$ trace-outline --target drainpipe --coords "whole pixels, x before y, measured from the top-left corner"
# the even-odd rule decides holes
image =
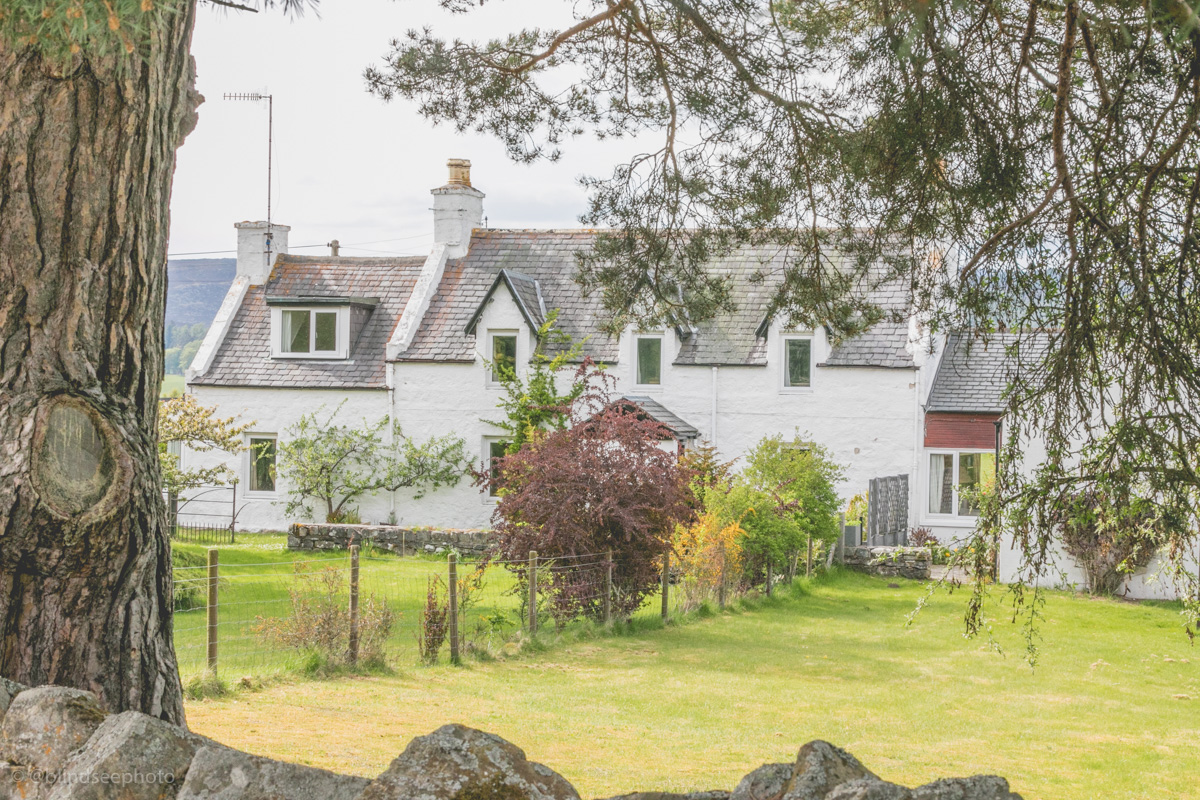
[[[710,419],[710,431],[711,443],[713,447],[717,447],[717,425],[718,403],[718,366],[712,366],[711,402]]]
[[[394,434],[395,375],[394,374],[395,366],[394,362],[387,362],[385,370],[388,399],[387,404],[387,434],[389,446],[394,450],[396,444]],[[396,491],[389,491],[390,511],[389,522],[397,522],[396,513]]]

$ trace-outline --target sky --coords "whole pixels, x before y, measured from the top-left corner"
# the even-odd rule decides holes
[[[577,179],[584,174],[608,176],[614,166],[646,147],[629,140],[601,142],[586,138],[568,142],[559,162],[524,165],[509,162],[499,142],[482,134],[459,134],[450,126],[437,126],[418,115],[414,104],[399,100],[386,103],[366,92],[363,69],[382,62],[392,39],[426,25],[448,38],[481,39],[524,27],[563,28],[572,25],[571,0],[494,0],[468,15],[450,15],[433,0],[323,0],[316,14],[291,20],[278,12],[244,13],[203,5],[199,8],[192,49],[197,62],[197,87],[206,99],[199,109],[199,124],[179,150],[171,207],[170,256],[233,256],[236,221],[267,218],[267,103],[224,100],[226,92],[259,92],[273,94],[272,219],[291,226],[290,249],[295,253],[324,254],[326,241],[338,238],[344,255],[426,254],[433,240],[429,190],[445,183],[447,158],[470,158],[473,185],[488,195],[483,203],[490,227],[576,227],[587,198]]]

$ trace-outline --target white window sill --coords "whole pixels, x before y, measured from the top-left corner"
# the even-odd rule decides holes
[[[977,525],[981,519],[981,516],[968,517],[948,515],[936,516],[922,517],[920,521],[920,525],[927,526],[956,527],[973,527]]]
[[[779,394],[784,395],[809,395],[814,394],[814,390],[812,386],[802,387],[797,387],[789,386],[780,388]]]
[[[278,352],[272,354],[272,358],[291,360],[297,359],[320,360],[348,360],[346,355],[338,353],[288,353]]]
[[[633,391],[641,393],[651,393],[649,394],[664,392],[664,388],[662,384],[635,384],[633,386]]]
[[[249,500],[277,500],[280,494],[278,490],[267,492],[269,491],[253,491],[247,490],[242,495],[243,498]]]

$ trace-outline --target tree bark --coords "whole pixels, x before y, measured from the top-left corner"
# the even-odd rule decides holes
[[[181,687],[172,639],[172,589],[169,542],[159,473],[156,426],[162,368],[169,201],[177,148],[195,124],[194,64],[189,52],[196,0],[183,0],[151,25],[145,49],[132,55],[83,53],[64,64],[45,60],[34,45],[0,43],[0,675],[30,685],[51,683],[93,690],[111,711],[135,709],[178,724],[184,721]]]

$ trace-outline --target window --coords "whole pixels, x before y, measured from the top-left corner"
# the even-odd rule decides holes
[[[280,324],[280,352],[286,354],[318,354],[327,356],[338,354],[338,341],[339,315],[337,310],[285,309],[281,311]]]
[[[983,451],[979,452],[938,453],[930,454],[929,494],[927,510],[932,514],[955,515],[965,517],[978,517],[979,509],[977,499],[971,495],[981,490],[994,486],[996,465],[994,452]]]
[[[276,437],[258,436],[251,436],[249,442],[249,457],[250,461],[249,478],[249,490],[253,492],[275,492],[276,462]]]
[[[811,370],[812,340],[808,338],[789,338],[784,340],[785,352],[785,360],[784,383],[785,387],[811,387]]]
[[[638,337],[637,342],[637,378],[636,383],[642,385],[661,385],[662,337]]]
[[[490,440],[486,442],[488,458],[487,465],[492,480],[489,486],[489,496],[494,497],[498,496],[500,487],[499,476],[500,478],[499,462],[506,454],[508,442],[501,440]]]
[[[515,374],[517,359],[517,337],[515,333],[496,333],[491,336],[492,343],[491,370],[490,378],[493,383],[500,383],[502,376],[506,374],[510,375]]]

